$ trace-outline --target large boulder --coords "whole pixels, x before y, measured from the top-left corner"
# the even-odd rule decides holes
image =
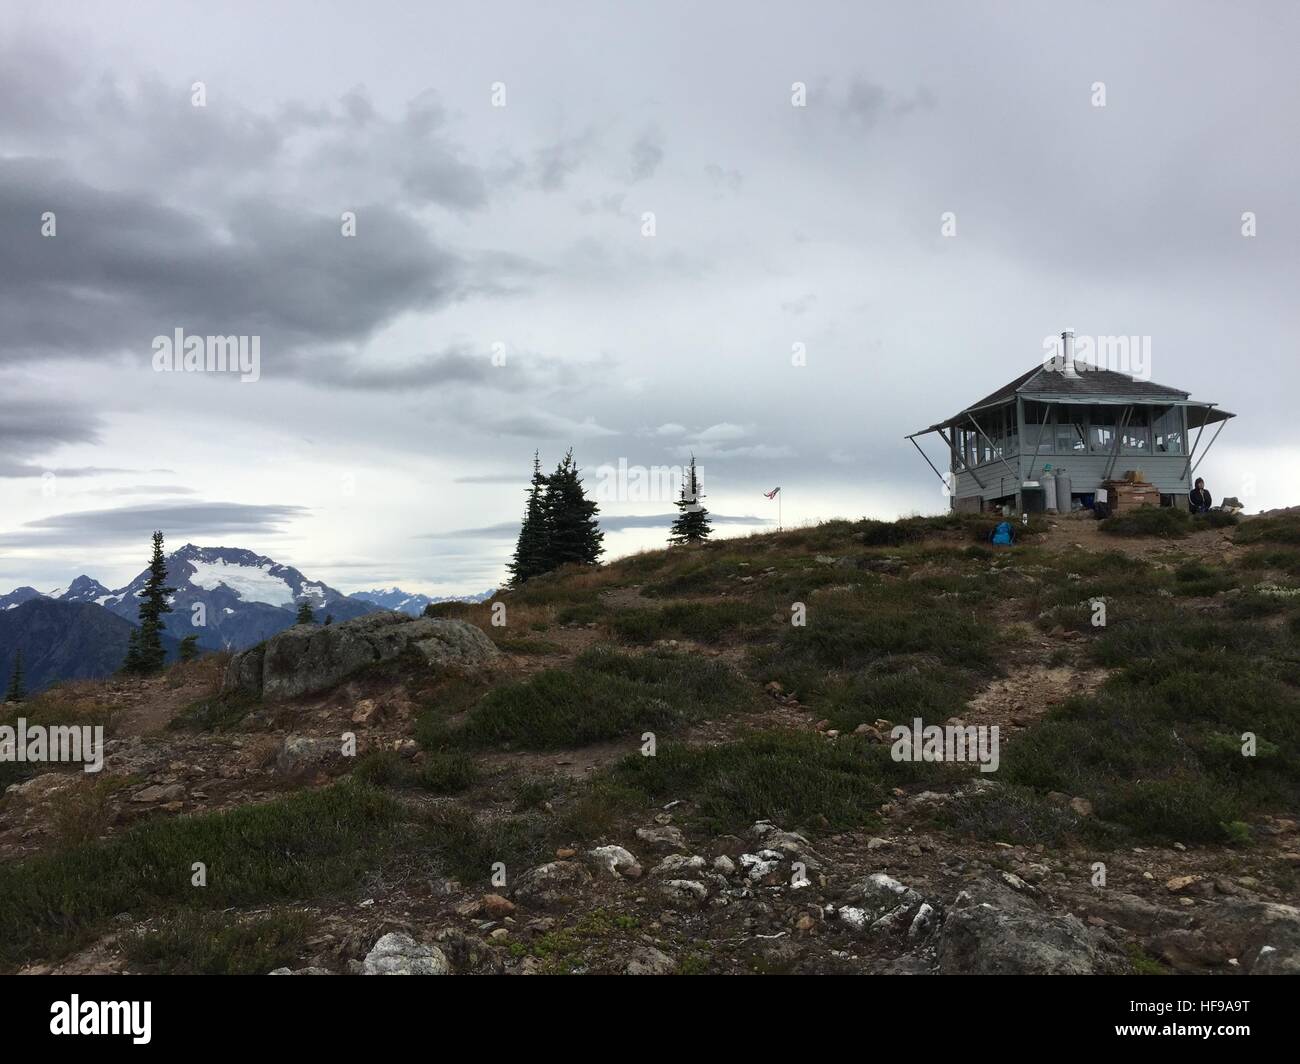
[[[1223,944],[1227,953],[1240,959],[1241,967],[1250,974],[1300,974],[1300,908],[1285,904],[1228,898],[1209,908],[1203,917],[1203,931],[1208,938]]]
[[[514,890],[515,900],[531,908],[552,909],[559,908],[570,904],[575,896],[591,881],[591,876],[581,865],[571,861],[557,860],[530,869],[522,874],[517,881]]]
[[[943,923],[938,952],[940,974],[1103,974],[1121,972],[1125,965],[1116,947],[1105,935],[1089,927],[1073,915],[1048,912],[1026,896],[1001,883],[989,880],[974,884],[961,893],[947,913]]]
[[[233,656],[223,679],[223,693],[238,693],[271,699],[285,699],[328,689],[362,667],[387,661],[412,652],[431,666],[455,665],[474,668],[499,658],[499,652],[482,630],[464,621],[419,617],[385,610],[332,625],[300,624],[281,632],[261,644]]]
[[[411,935],[403,932],[394,932],[383,935],[364,959],[363,970],[365,975],[445,975],[450,973],[450,967],[446,957],[439,948],[418,943]]]

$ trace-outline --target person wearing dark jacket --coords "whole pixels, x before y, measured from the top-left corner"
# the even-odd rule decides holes
[[[1206,513],[1210,510],[1212,503],[1211,495],[1205,488],[1203,478],[1197,478],[1194,488],[1190,494],[1189,499],[1190,511],[1194,514]]]

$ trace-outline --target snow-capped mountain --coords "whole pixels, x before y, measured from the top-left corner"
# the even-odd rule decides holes
[[[319,622],[330,616],[338,622],[372,612],[376,606],[350,597],[324,583],[307,579],[300,571],[246,549],[185,545],[167,557],[168,585],[177,589],[170,600],[173,612],[164,616],[166,630],[178,639],[194,633],[201,647],[240,649],[251,646],[292,625],[300,602],[309,601]],[[133,621],[138,617],[138,597],[150,576],[147,568],[124,588],[113,592],[101,604],[112,612]]]
[[[113,592],[98,581],[86,575],[82,575],[76,578],[67,588],[59,588],[49,592],[48,597],[65,602],[91,602],[102,605],[109,599],[113,597]]]
[[[244,548],[202,547],[189,543],[167,556],[167,584],[176,589],[169,601],[173,611],[163,617],[167,634],[177,640],[196,634],[199,646],[206,649],[242,649],[255,644],[294,624],[300,602],[309,601],[317,620],[345,620],[383,608],[419,616],[428,604],[449,601],[483,602],[495,593],[495,588],[475,595],[434,597],[390,587],[347,595],[321,581],[309,580],[301,571]],[[145,569],[124,587],[112,591],[88,575],[79,576],[69,585],[44,594],[27,586],[0,597],[0,612],[37,598],[100,607],[134,625],[138,620],[138,597],[147,583],[149,571]]]
[[[294,624],[298,607],[303,600],[310,601],[317,620],[324,621],[327,616],[340,621],[374,611],[378,605],[348,596],[322,582],[309,580],[301,571],[245,549],[186,545],[167,557],[168,585],[176,589],[170,600],[172,612],[164,616],[165,631],[177,640],[194,633],[201,647],[209,649],[244,649]],[[84,574],[68,585],[45,594],[26,586],[0,597],[0,611],[9,610],[35,598],[98,606],[133,624],[138,623],[138,596],[148,580],[147,568],[126,586],[113,591]]]
[[[43,597],[40,592],[29,586],[23,586],[15,589],[11,593],[0,596],[0,611],[10,610],[33,598]]]
[[[459,601],[476,603],[485,601],[496,593],[496,589],[490,589],[474,595],[432,597],[418,593],[408,593],[397,587],[390,587],[353,593],[351,597],[383,608],[402,612],[415,616],[420,616],[428,604],[452,601]]]

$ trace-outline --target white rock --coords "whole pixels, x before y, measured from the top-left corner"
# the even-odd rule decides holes
[[[935,911],[929,903],[922,903],[916,912],[908,931],[908,939],[919,940],[928,936],[935,926]]]
[[[364,975],[449,975],[450,968],[446,957],[438,948],[417,943],[411,935],[401,932],[393,932],[383,935],[364,959]]]
[[[620,846],[614,845],[606,845],[589,850],[587,855],[590,861],[598,867],[615,876],[619,876],[630,868],[636,866],[637,860],[631,852]]]
[[[666,881],[662,885],[661,889],[663,893],[676,900],[702,902],[707,898],[708,894],[707,888],[701,883],[697,881],[675,879]]]
[[[668,875],[695,872],[701,871],[705,866],[704,858],[694,855],[672,854],[667,856],[651,869],[650,875]]]

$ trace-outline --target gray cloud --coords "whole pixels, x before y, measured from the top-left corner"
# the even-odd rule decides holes
[[[594,129],[589,128],[580,134],[556,139],[537,150],[533,159],[537,185],[545,191],[557,191],[563,188],[568,180],[587,159],[595,146],[596,137]]]
[[[338,219],[262,201],[241,201],[218,227],[195,214],[164,206],[141,194],[100,192],[44,163],[31,160],[0,160],[0,231],[8,238],[11,253],[0,259],[0,319],[9,359],[38,353],[100,358],[105,348],[138,352],[142,361],[150,357],[152,339],[181,327],[192,333],[260,335],[264,362],[273,371],[276,354],[310,343],[358,342],[400,313],[441,306],[457,296],[464,273],[459,257],[432,244],[413,220],[386,206],[358,206],[358,236],[342,238]],[[39,220],[44,211],[56,212],[57,237],[41,237]]]
[[[308,508],[292,505],[261,505],[220,502],[189,502],[170,504],[141,504],[123,507],[65,513],[25,522],[18,531],[0,534],[0,547],[53,547],[98,542],[118,544],[137,540],[145,543],[154,530],[163,530],[169,540],[201,540],[223,535],[273,534],[282,530],[286,523],[309,514]]]
[[[663,132],[657,127],[652,125],[642,132],[634,143],[631,150],[631,177],[634,182],[646,180],[654,176],[664,157],[665,152]]]

